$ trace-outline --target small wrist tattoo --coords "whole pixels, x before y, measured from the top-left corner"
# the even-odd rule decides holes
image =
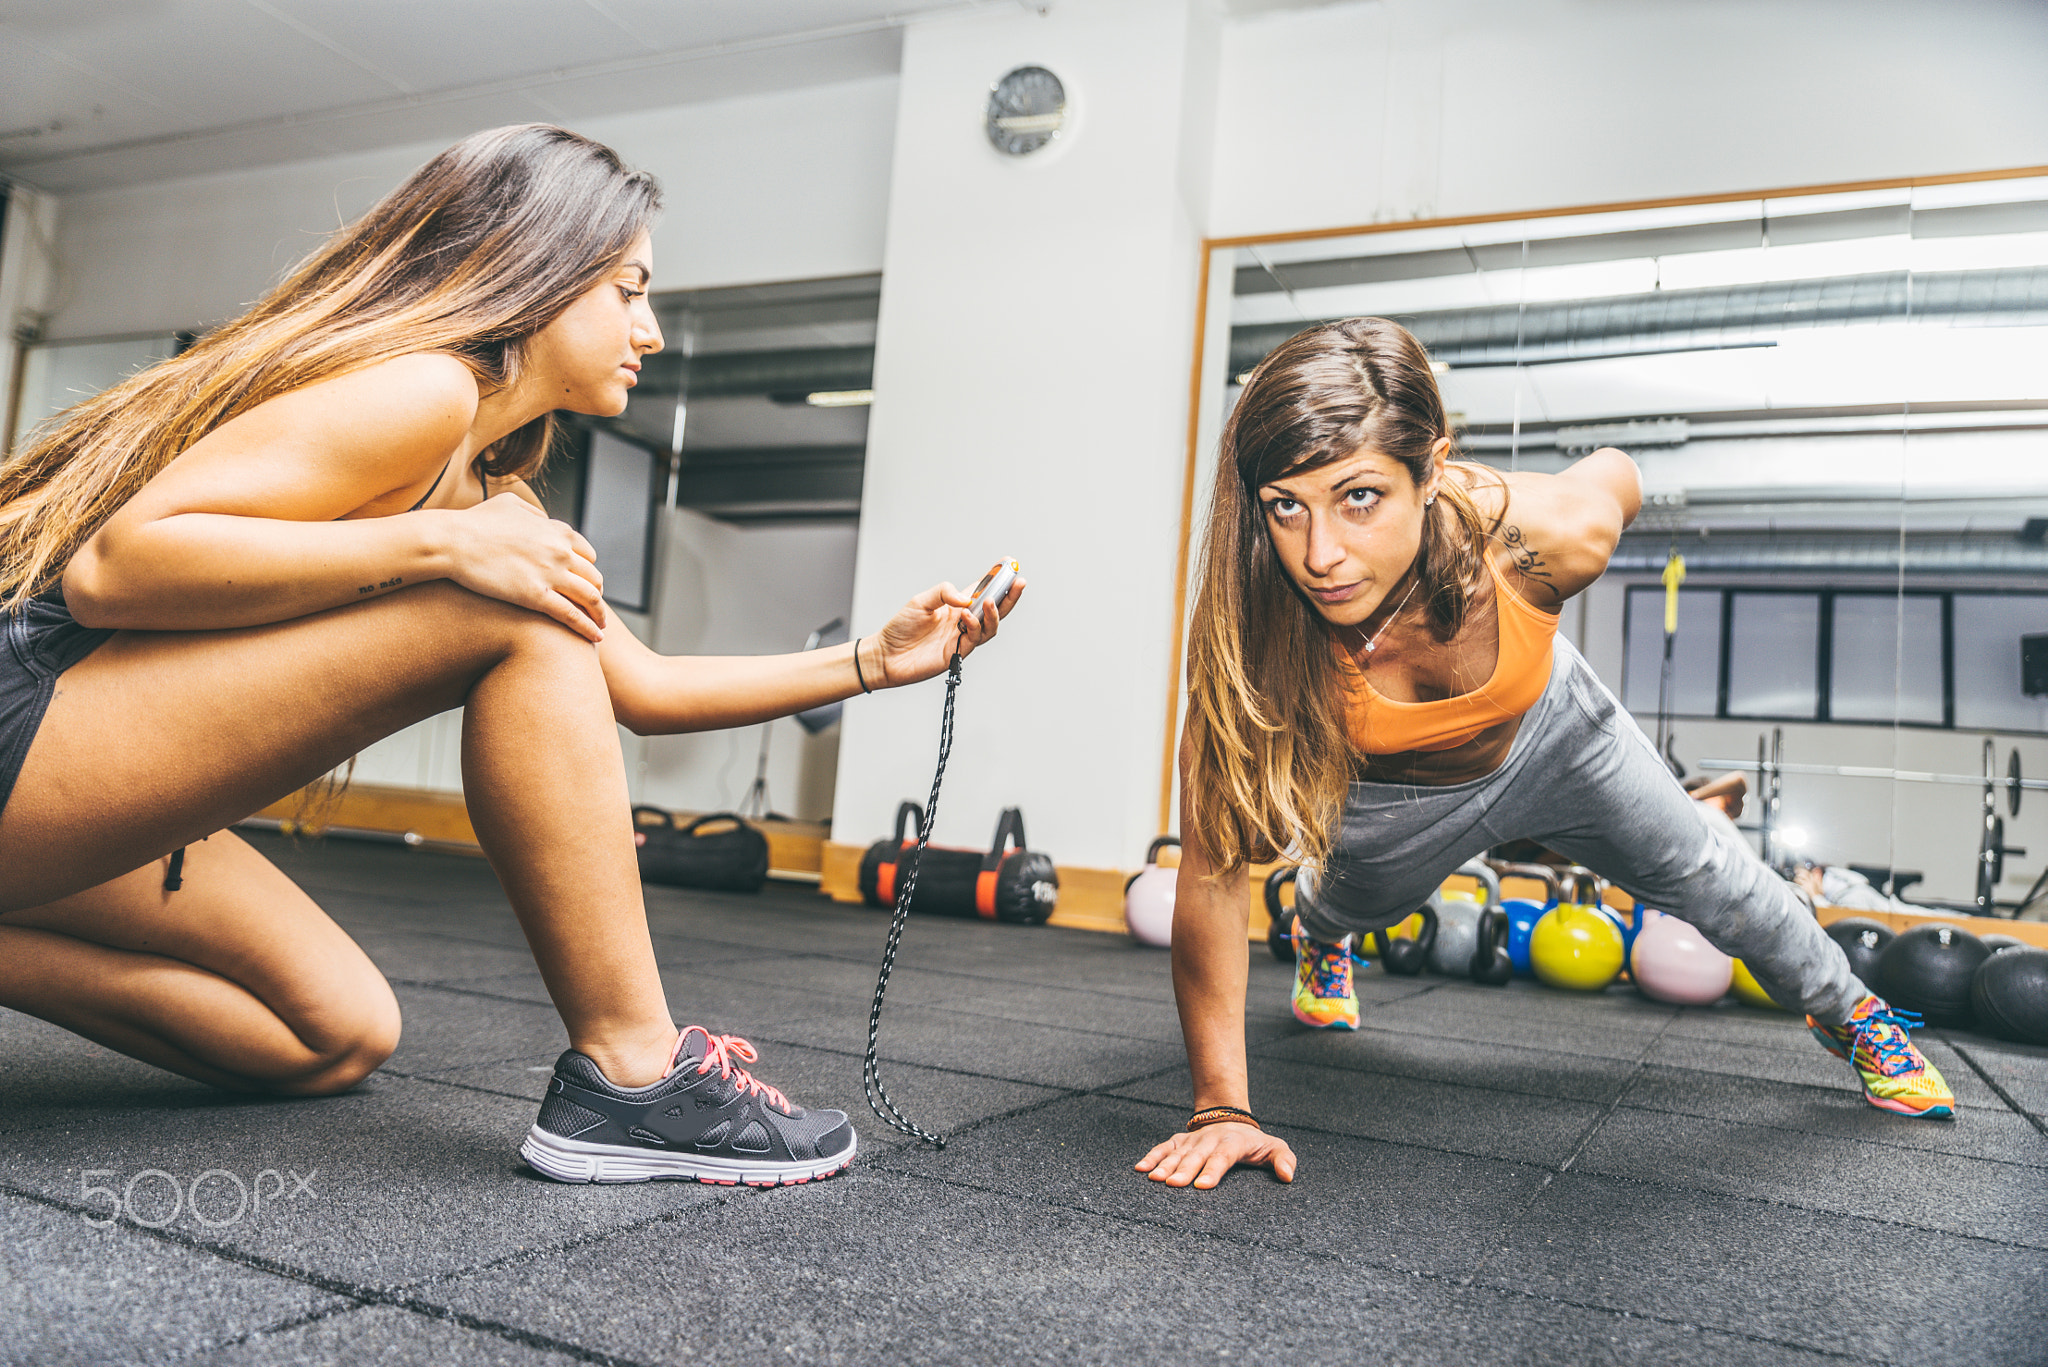
[[[357,590],[359,595],[367,595],[383,590],[401,586],[404,582],[403,577],[394,577],[375,584],[362,586]]]

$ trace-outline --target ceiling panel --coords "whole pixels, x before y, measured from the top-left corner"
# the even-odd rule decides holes
[[[125,9],[85,5],[64,7],[62,18],[30,12],[7,21],[4,36],[10,48],[19,42],[92,78],[102,89],[102,114],[48,138],[42,152],[202,127],[231,124],[302,110],[383,98],[399,92],[388,82],[244,0],[167,0],[163,4]]]
[[[893,3],[878,3],[874,0],[734,0],[588,0],[594,8],[601,8],[654,48],[671,49],[735,43],[872,22],[886,17],[907,18],[928,11],[965,8],[956,0],[897,0]]]
[[[901,34],[896,29],[884,29],[796,45],[719,55],[633,72],[558,79],[531,89],[564,119],[586,119],[678,104],[695,103],[890,74],[900,68]]]
[[[999,0],[494,0],[99,0],[10,0],[0,20],[0,168],[57,193],[244,168],[302,157],[452,139],[494,122],[589,118],[895,72],[900,62],[900,24],[919,13],[986,8]]]
[[[367,60],[412,91],[433,91],[639,55],[649,47],[594,7],[571,0],[435,0],[357,0],[343,5],[327,0],[265,0],[270,5]]]

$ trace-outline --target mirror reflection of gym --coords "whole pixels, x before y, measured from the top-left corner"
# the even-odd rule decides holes
[[[2048,180],[2008,179],[1573,214],[1240,246],[1228,252],[1228,355],[1205,425],[1221,422],[1241,376],[1278,342],[1315,320],[1371,314],[1399,319],[1431,349],[1464,456],[1508,469],[1554,470],[1604,444],[1626,449],[1643,469],[1646,503],[1602,582],[1566,607],[1562,626],[1682,774],[1699,781],[1741,771],[1750,790],[1741,823],[1763,853],[1839,903],[2048,918],[2042,873],[2048,796],[2013,804],[2048,778],[2048,496],[2036,455],[2048,423]]]

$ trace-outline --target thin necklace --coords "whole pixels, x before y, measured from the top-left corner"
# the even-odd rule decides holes
[[[1365,651],[1370,654],[1376,650],[1376,644],[1411,599],[1420,582],[1419,575],[1411,583],[1411,587],[1393,613],[1388,617],[1379,630],[1369,637],[1354,623],[1351,628],[1361,637]]]

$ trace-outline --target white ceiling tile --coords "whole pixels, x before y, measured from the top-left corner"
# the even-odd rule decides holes
[[[744,42],[916,15],[924,11],[959,7],[958,0],[896,0],[895,4],[870,0],[730,0],[592,0],[655,48],[670,50]]]
[[[265,0],[270,4],[399,79],[412,91],[444,90],[638,55],[645,49],[603,16],[575,0],[432,0],[362,0],[338,5],[329,0]]]
[[[571,120],[601,117],[638,110],[737,97],[774,90],[793,89],[893,73],[900,68],[901,35],[898,30],[882,30],[814,43],[746,52],[618,75],[573,78],[533,87],[533,91]]]
[[[244,0],[168,0],[158,5],[125,9],[86,5],[66,7],[62,17],[37,22],[33,15],[16,21],[34,42],[117,84],[162,102],[166,113],[158,132],[225,125],[286,113],[387,97],[398,92],[388,83]]]
[[[86,189],[234,169],[311,155],[453,139],[490,124],[540,119],[571,121],[890,73],[900,66],[901,20],[921,12],[963,7],[963,0],[414,0],[9,0],[0,23],[0,167],[53,190]]]

